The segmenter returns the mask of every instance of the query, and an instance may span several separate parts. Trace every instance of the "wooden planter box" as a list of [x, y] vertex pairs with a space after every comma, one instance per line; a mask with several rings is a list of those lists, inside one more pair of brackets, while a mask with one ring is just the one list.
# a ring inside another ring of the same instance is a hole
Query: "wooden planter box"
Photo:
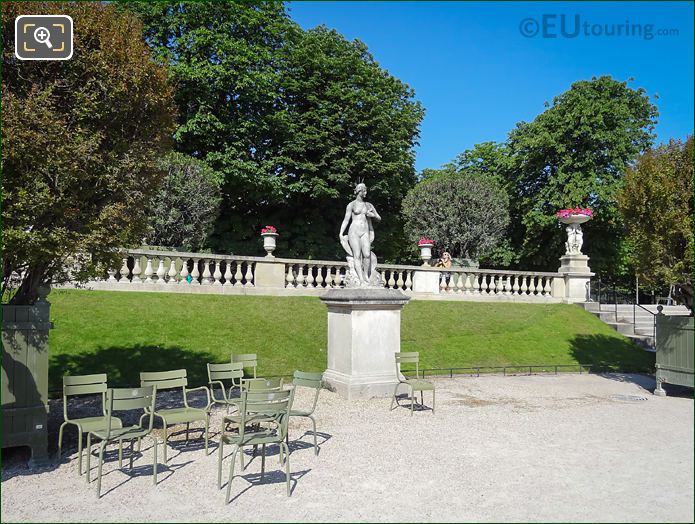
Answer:
[[52, 325], [49, 319], [50, 304], [43, 297], [33, 306], [2, 305], [2, 369], [1, 382], [2, 404], [2, 447], [29, 446], [31, 450], [30, 467], [39, 467], [48, 464], [47, 441], [48, 386], [48, 335]]
[[656, 317], [656, 379], [657, 387], [654, 393], [661, 396], [666, 394], [661, 386], [663, 382], [690, 387], [694, 387], [694, 367], [693, 363], [694, 341], [694, 317], [670, 316], [659, 314]]

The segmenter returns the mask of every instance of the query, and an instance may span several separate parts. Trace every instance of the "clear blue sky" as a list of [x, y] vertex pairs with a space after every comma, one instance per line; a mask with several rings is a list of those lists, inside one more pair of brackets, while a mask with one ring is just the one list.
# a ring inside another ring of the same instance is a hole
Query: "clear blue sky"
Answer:
[[[490, 140], [501, 141], [519, 120], [531, 120], [544, 109], [544, 102], [567, 90], [574, 81], [607, 74], [622, 81], [634, 76], [631, 87], [644, 87], [651, 98], [658, 94], [659, 122], [657, 129], [657, 142], [693, 134], [694, 104], [693, 2], [514, 2], [300, 2], [288, 3], [292, 18], [305, 29], [323, 24], [337, 30], [347, 38], [364, 41], [379, 64], [415, 89], [416, 97], [426, 108], [416, 162], [418, 171], [426, 167], [437, 168], [476, 143]], [[651, 24], [654, 29], [676, 29], [678, 35], [654, 36], [651, 40], [638, 36], [584, 36], [584, 22], [589, 31], [605, 31], [604, 26], [625, 25], [627, 20], [630, 26]], [[521, 34], [522, 25], [526, 31], [540, 30], [544, 14], [548, 16], [547, 34], [557, 34], [558, 38], [526, 37]], [[562, 37], [559, 24], [564, 13], [567, 33], [573, 34], [575, 15], [580, 17], [580, 34], [573, 38]]]

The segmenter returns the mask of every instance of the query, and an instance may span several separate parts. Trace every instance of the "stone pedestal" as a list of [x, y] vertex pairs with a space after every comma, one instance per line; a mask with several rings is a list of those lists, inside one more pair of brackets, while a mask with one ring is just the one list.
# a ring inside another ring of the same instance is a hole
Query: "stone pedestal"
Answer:
[[400, 321], [402, 308], [410, 298], [398, 290], [373, 288], [331, 289], [320, 298], [328, 307], [328, 366], [323, 379], [343, 397], [351, 400], [391, 396], [397, 381], [397, 375], [394, 354], [400, 351]]
[[284, 263], [263, 262], [257, 262], [255, 266], [254, 277], [254, 287], [259, 288], [285, 288], [285, 267]]
[[582, 254], [566, 254], [560, 258], [561, 264], [558, 272], [564, 275], [564, 300], [569, 303], [588, 302], [588, 284], [591, 277], [595, 275], [590, 270], [588, 265], [589, 257]]
[[431, 293], [438, 294], [440, 291], [440, 272], [436, 270], [432, 269], [430, 270], [419, 270], [413, 272], [413, 282], [412, 291], [418, 293]]

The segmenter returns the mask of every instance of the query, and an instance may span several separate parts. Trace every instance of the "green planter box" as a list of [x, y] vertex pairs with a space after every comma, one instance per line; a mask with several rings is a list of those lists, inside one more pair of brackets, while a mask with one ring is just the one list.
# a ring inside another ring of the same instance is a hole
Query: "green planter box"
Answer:
[[48, 334], [52, 325], [49, 320], [50, 305], [43, 296], [34, 306], [24, 306], [2, 305], [2, 373], [1, 377], [2, 409], [2, 447], [29, 446], [32, 452], [29, 467], [39, 467], [48, 464], [47, 441], [48, 386]]
[[663, 382], [671, 384], [693, 387], [694, 383], [694, 367], [693, 363], [694, 343], [694, 317], [668, 316], [659, 313], [656, 317], [656, 376], [657, 388], [654, 393], [658, 395], [666, 395], [661, 386]]

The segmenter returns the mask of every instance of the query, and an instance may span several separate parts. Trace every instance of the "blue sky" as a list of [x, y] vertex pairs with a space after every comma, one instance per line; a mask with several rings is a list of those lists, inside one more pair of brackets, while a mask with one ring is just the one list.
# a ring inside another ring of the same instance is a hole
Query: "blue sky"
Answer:
[[[656, 135], [659, 142], [693, 133], [694, 105], [693, 2], [513, 2], [292, 2], [288, 4], [292, 18], [306, 29], [322, 24], [336, 29], [348, 39], [359, 39], [366, 43], [378, 63], [413, 88], [426, 110], [417, 154], [416, 169], [439, 167], [476, 143], [490, 140], [501, 141], [519, 120], [531, 120], [544, 109], [544, 102], [567, 90], [574, 81], [606, 74], [620, 80], [634, 79], [629, 85], [644, 88], [650, 96], [659, 95], [656, 101], [660, 114]], [[638, 35], [604, 36], [585, 35], [583, 31], [606, 31], [605, 26], [625, 26], [627, 20], [631, 33], [638, 24], [643, 36], [647, 25], [652, 25], [654, 30], [677, 30], [677, 35], [655, 35], [651, 40]], [[572, 39], [560, 34], [561, 15], [565, 16], [567, 33], [574, 32], [575, 15], [579, 16], [581, 33]], [[557, 38], [542, 38], [543, 15], [547, 17], [546, 33]], [[522, 36], [522, 28], [530, 33], [540, 32], [532, 37]]]

